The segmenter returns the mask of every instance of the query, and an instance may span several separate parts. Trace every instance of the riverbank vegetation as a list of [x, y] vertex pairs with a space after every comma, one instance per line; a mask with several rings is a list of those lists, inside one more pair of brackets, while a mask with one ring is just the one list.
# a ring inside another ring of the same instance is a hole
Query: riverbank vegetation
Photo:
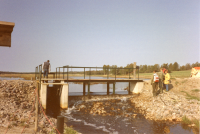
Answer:
[[199, 130], [199, 120], [195, 119], [191, 120], [186, 116], [183, 116], [182, 119], [182, 123], [186, 125], [194, 127], [198, 132]]
[[[22, 78], [26, 80], [34, 80], [35, 78], [35, 73], [28, 73], [30, 74], [24, 73], [5, 73], [7, 72], [0, 74], [0, 77], [17, 78]], [[186, 78], [190, 77], [191, 71], [192, 70], [187, 70], [185, 71], [171, 71], [170, 75], [172, 79], [175, 78]], [[146, 79], [150, 79], [152, 75], [152, 71], [151, 73], [139, 73], [139, 78]], [[113, 74], [105, 75], [103, 74], [101, 75], [93, 73], [89, 76], [94, 77], [113, 77], [114, 79], [115, 75]], [[125, 75], [116, 75], [117, 78], [129, 78], [129, 76], [132, 80], [133, 76], [133, 73]], [[80, 76], [84, 78], [84, 74], [76, 73], [72, 73], [68, 74], [69, 77], [76, 76]], [[53, 73], [49, 74], [49, 78], [57, 77], [54, 74], [53, 76], [54, 71]], [[58, 78], [63, 78], [63, 73], [61, 73], [57, 75]], [[89, 75], [85, 75], [86, 79], [88, 79]], [[65, 72], [64, 75], [65, 79], [67, 76], [67, 75]], [[138, 74], [136, 74], [136, 79], [138, 79]]]
[[[56, 72], [52, 72], [49, 74], [49, 78], [55, 78], [55, 77], [59, 78], [63, 78], [63, 74], [65, 79], [67, 76], [82, 76], [83, 78], [84, 74], [86, 77], [91, 76], [110, 77], [116, 77], [121, 78], [119, 77], [128, 78], [133, 78], [134, 70], [132, 69], [133, 67], [133, 63], [130, 64], [127, 64], [127, 66], [123, 67], [122, 66], [118, 67], [115, 65], [109, 66], [111, 65], [103, 65], [103, 67], [101, 68], [97, 68], [99, 67], [88, 69], [90, 68], [83, 69], [78, 70], [75, 68], [71, 68], [69, 65], [68, 73], [66, 68], [64, 72], [62, 71], [65, 69], [58, 70], [56, 76]], [[200, 67], [200, 63], [197, 62], [192, 64], [187, 63], [186, 65], [181, 66], [176, 62], [172, 64], [165, 63], [161, 65], [157, 64], [153, 65], [143, 65], [137, 66], [136, 71], [136, 78], [142, 78], [147, 79], [151, 78], [153, 70], [155, 70], [159, 71], [159, 69], [164, 67], [164, 68], [168, 69], [172, 79], [175, 78], [185, 78], [190, 77], [191, 73], [191, 68], [194, 67]], [[39, 77], [39, 74], [36, 75], [35, 72], [4, 72], [0, 71], [0, 77], [8, 77], [23, 78], [26, 80], [33, 80], [36, 78], [34, 77]]]
[[[75, 130], [74, 130], [72, 126], [69, 127], [65, 126], [64, 129], [64, 133], [62, 134], [77, 134], [79, 133]], [[57, 134], [57, 133], [55, 129], [51, 129], [53, 130], [48, 134]]]

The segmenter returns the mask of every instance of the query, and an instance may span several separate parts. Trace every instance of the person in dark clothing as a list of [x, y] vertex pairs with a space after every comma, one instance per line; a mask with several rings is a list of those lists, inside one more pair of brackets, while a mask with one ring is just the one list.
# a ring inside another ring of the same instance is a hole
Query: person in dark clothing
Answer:
[[152, 89], [153, 97], [157, 96], [156, 95], [156, 94], [158, 87], [159, 80], [158, 76], [156, 72], [156, 70], [154, 70], [153, 73], [151, 80]]
[[163, 69], [161, 68], [159, 73], [158, 71], [159, 81], [159, 85], [160, 93], [163, 93], [163, 86], [164, 76], [165, 78], [163, 71], [162, 72]]
[[49, 62], [51, 61], [47, 60], [47, 62], [44, 62], [42, 66], [43, 72], [44, 79], [46, 75], [46, 78], [48, 78], [48, 73], [50, 73], [51, 67]]

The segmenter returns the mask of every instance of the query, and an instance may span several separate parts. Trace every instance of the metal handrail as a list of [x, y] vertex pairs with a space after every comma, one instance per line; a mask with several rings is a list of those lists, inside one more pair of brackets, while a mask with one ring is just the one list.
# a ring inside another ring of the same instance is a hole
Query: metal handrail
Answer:
[[[64, 66], [62, 67], [58, 67], [57, 66], [56, 71], [56, 78], [59, 78], [57, 77], [58, 75], [60, 79], [60, 75], [61, 71], [60, 73], [60, 68], [63, 68], [63, 73], [62, 71], [63, 75], [63, 79], [64, 79], [64, 75], [65, 73], [64, 69], [67, 68], [67, 73], [66, 71], [67, 76], [67, 80], [68, 82], [69, 74], [69, 68], [83, 68], [84, 69], [83, 74], [84, 74], [84, 78], [85, 80], [86, 71], [84, 70], [88, 68], [89, 69], [88, 73], [89, 75], [89, 79], [91, 79], [91, 70], [92, 68], [99, 69], [106, 69], [107, 73], [107, 79], [109, 79], [109, 73], [111, 69], [114, 69], [115, 71], [115, 79], [116, 81], [117, 69], [128, 69], [129, 71], [128, 70], [129, 74], [129, 79], [131, 79], [130, 74], [130, 70], [137, 69], [138, 69], [138, 81], [139, 79], [139, 66], [138, 66], [135, 68], [120, 68], [106, 67], [108, 68], [100, 67], [83, 67], [69, 66]], [[59, 70], [59, 71], [58, 73], [57, 69], [58, 68]]]
[[[60, 69], [63, 68], [63, 73], [62, 71], [63, 77], [64, 80], [65, 76], [63, 75], [67, 74], [67, 82], [69, 78], [69, 68], [82, 68], [84, 69], [83, 73], [84, 74], [84, 78], [85, 80], [85, 76], [87, 71], [85, 69], [89, 69], [88, 73], [89, 75], [89, 79], [91, 79], [91, 69], [106, 69], [107, 77], [108, 80], [109, 78], [109, 73], [111, 69], [114, 69], [115, 71], [114, 70], [115, 74], [115, 81], [116, 79], [117, 73], [117, 69], [121, 70], [122, 69], [126, 69], [126, 70], [128, 69], [129, 77], [129, 79], [131, 79], [130, 74], [131, 74], [130, 70], [137, 69], [138, 69], [138, 81], [139, 79], [139, 66], [135, 67], [137, 68], [119, 68], [107, 67], [108, 68], [100, 67], [84, 67], [68, 66], [64, 66], [62, 67], [58, 67], [56, 68], [56, 72], [54, 72], [54, 76], [53, 77], [57, 79], [57, 78], [61, 78], [60, 75], [61, 71]], [[35, 68], [35, 80], [38, 79], [42, 78], [41, 77], [42, 71], [42, 64], [41, 64]], [[65, 68], [67, 68], [67, 72], [65, 72]], [[59, 72], [58, 70], [59, 69]]]

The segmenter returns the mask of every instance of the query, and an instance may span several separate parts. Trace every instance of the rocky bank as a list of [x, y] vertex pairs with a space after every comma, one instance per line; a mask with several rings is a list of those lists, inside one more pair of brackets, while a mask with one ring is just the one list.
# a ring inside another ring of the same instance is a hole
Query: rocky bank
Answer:
[[[0, 81], [0, 119], [1, 117], [0, 124], [0, 130], [4, 132], [6, 132], [7, 127], [8, 129], [7, 133], [13, 133], [12, 129], [15, 129], [14, 133], [21, 133], [24, 127], [25, 127], [24, 132], [27, 133], [35, 133], [34, 131], [35, 117], [35, 108], [34, 104], [35, 100], [35, 95], [36, 83], [32, 81], [14, 80], [4, 80]], [[42, 112], [40, 108], [39, 121], [39, 132], [44, 133], [49, 133], [52, 129], [52, 127], [45, 117], [42, 113]], [[55, 127], [56, 119], [49, 117], [48, 117], [54, 125]]]
[[[173, 79], [171, 85], [170, 91], [166, 92], [165, 89], [163, 93], [158, 93], [157, 97], [153, 97], [152, 92], [152, 88], [149, 80], [144, 83], [144, 87], [142, 93], [137, 97], [131, 99], [131, 100], [139, 110], [145, 117], [145, 118], [153, 120], [161, 120], [178, 121], [182, 121], [182, 118], [185, 116], [191, 120], [199, 120], [200, 122], [200, 101], [197, 99], [193, 99], [189, 96], [187, 96], [186, 92], [190, 94], [192, 94], [192, 92], [195, 92], [195, 97], [199, 99], [200, 93], [200, 79], [198, 78], [187, 78], [183, 79]], [[195, 124], [191, 124], [190, 126], [195, 126]]]

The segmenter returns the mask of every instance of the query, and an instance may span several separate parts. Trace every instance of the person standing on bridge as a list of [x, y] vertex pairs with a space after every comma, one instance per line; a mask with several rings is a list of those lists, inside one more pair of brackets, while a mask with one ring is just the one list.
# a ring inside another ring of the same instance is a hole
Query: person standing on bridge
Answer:
[[159, 85], [160, 93], [163, 93], [163, 85], [164, 77], [165, 77], [163, 72], [163, 68], [160, 68], [160, 72], [158, 72], [159, 81]]
[[154, 70], [153, 73], [151, 80], [152, 89], [153, 97], [155, 97], [157, 92], [159, 80], [158, 76], [156, 72], [156, 70]]
[[46, 75], [46, 78], [48, 78], [48, 73], [50, 73], [50, 71], [51, 67], [49, 62], [51, 61], [47, 60], [47, 62], [44, 62], [42, 66], [43, 72], [44, 79]]

